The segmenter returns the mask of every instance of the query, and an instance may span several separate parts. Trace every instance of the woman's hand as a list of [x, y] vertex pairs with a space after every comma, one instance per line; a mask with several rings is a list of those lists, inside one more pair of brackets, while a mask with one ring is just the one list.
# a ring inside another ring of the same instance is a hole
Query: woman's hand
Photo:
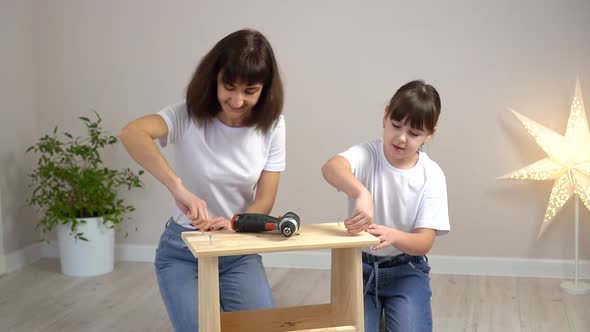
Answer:
[[208, 212], [207, 203], [189, 191], [184, 186], [180, 186], [172, 192], [174, 198], [177, 206], [192, 222], [192, 225], [199, 229], [204, 230], [211, 227]]
[[231, 229], [231, 221], [223, 217], [218, 217], [214, 218], [210, 221], [209, 226], [206, 230], [207, 231], [215, 231]]
[[365, 230], [371, 225], [373, 224], [374, 209], [371, 195], [369, 191], [365, 190], [355, 199], [355, 207], [351, 216], [344, 220], [344, 224], [348, 232], [352, 234], [356, 234]]

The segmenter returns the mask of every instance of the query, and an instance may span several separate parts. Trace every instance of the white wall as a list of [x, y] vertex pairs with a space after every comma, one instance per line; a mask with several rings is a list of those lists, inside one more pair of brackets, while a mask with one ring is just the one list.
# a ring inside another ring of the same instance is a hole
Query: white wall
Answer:
[[[284, 77], [286, 92], [285, 110], [288, 132], [288, 168], [282, 177], [275, 214], [290, 210], [300, 213], [305, 223], [333, 221], [345, 214], [345, 198], [322, 181], [319, 169], [326, 159], [351, 145], [381, 136], [380, 116], [387, 101], [401, 84], [418, 77], [434, 84], [442, 95], [443, 111], [435, 139], [425, 149], [444, 169], [448, 182], [452, 233], [436, 241], [434, 255], [572, 259], [573, 255], [573, 205], [568, 204], [542, 239], [536, 239], [552, 183], [498, 182], [496, 177], [545, 157], [543, 153], [506, 108], [510, 107], [563, 134], [578, 73], [590, 109], [590, 1], [543, 0], [476, 2], [471, 1], [419, 2], [381, 1], [192, 1], [89, 1], [57, 0], [35, 2], [34, 40], [41, 56], [37, 56], [39, 90], [38, 113], [40, 131], [48, 131], [56, 124], [76, 131], [79, 126], [76, 117], [94, 108], [104, 116], [105, 126], [115, 134], [126, 122], [159, 109], [182, 98], [188, 80], [201, 56], [221, 37], [241, 27], [254, 27], [265, 33], [273, 45]], [[139, 208], [129, 226], [129, 239], [118, 239], [122, 244], [155, 245], [171, 207], [168, 193], [152, 179], [145, 176], [146, 188], [126, 196]], [[126, 167], [134, 164], [120, 146], [106, 156], [111, 165]], [[589, 212], [582, 210], [581, 239], [590, 238]], [[20, 135], [20, 146], [28, 145], [35, 136], [29, 131]], [[590, 258], [590, 243], [584, 240], [580, 251], [584, 259]], [[5, 239], [20, 235], [25, 229], [5, 229]], [[35, 77], [28, 70], [25, 77]]]
[[37, 115], [40, 111], [37, 104], [38, 98], [37, 86], [38, 82], [35, 54], [38, 54], [35, 44], [34, 28], [35, 2], [31, 1], [3, 0], [0, 4], [0, 114], [0, 184], [2, 210], [0, 216], [0, 258], [38, 241], [37, 235], [33, 229], [36, 223], [35, 213], [24, 206], [27, 195], [27, 176], [34, 160], [25, 156], [25, 151], [37, 134]]

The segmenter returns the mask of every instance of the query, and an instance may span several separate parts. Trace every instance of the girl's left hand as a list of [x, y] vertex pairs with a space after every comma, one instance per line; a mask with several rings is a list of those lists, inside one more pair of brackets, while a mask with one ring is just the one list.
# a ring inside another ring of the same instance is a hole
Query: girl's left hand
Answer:
[[215, 217], [217, 218], [213, 218], [210, 222], [209, 227], [206, 231], [214, 231], [231, 229], [231, 223], [228, 219], [221, 217]]
[[382, 249], [389, 246], [393, 246], [396, 238], [396, 230], [382, 225], [376, 224], [372, 224], [368, 227], [367, 232], [380, 239], [380, 244], [373, 247], [372, 250], [377, 250]]

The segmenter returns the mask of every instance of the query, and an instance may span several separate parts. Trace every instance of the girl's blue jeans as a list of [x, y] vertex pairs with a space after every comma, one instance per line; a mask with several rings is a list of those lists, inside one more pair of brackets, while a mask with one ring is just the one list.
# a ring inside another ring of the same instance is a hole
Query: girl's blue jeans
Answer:
[[390, 332], [398, 331], [409, 332], [428, 332], [432, 330], [431, 293], [429, 273], [430, 269], [426, 256], [411, 256], [403, 255], [392, 257], [380, 257], [363, 253], [364, 306], [365, 332], [378, 332], [381, 318], [385, 319], [385, 331]]
[[[189, 331], [193, 332], [198, 331], [198, 262], [181, 238], [181, 232], [192, 230], [179, 225], [171, 219], [162, 235], [156, 252], [155, 267], [160, 292], [175, 331], [180, 332]], [[227, 256], [219, 257], [219, 281], [221, 309], [225, 311], [234, 311], [273, 308], [275, 305], [260, 255], [242, 255], [240, 256]]]

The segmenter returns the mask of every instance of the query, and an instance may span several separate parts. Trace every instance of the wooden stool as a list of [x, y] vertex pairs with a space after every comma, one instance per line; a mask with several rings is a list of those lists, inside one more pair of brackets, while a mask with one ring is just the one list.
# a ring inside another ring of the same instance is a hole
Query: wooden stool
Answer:
[[[303, 224], [298, 234], [288, 238], [276, 233], [236, 233], [232, 231], [222, 231], [203, 234], [199, 231], [186, 232], [182, 233], [182, 238], [199, 261], [198, 276], [199, 323], [201, 332], [255, 331], [259, 332], [304, 331], [310, 332], [331, 331], [364, 331], [364, 315], [362, 265], [361, 253], [362, 247], [375, 245], [380, 242], [377, 238], [365, 232], [355, 235], [349, 235], [344, 227], [335, 222], [322, 224]], [[301, 250], [326, 249], [331, 249], [331, 303], [324, 304], [262, 310], [227, 312], [220, 312], [218, 257], [225, 256]]]

